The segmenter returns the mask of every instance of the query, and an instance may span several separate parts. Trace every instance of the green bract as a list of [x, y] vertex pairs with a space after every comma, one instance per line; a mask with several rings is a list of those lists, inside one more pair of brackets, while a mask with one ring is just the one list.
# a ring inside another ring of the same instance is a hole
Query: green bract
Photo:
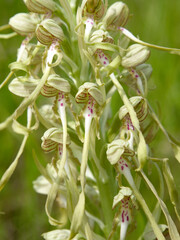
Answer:
[[35, 89], [38, 84], [39, 80], [40, 79], [35, 79], [26, 77], [22, 77], [23, 76], [13, 79], [9, 85], [9, 90], [16, 95], [22, 97], [28, 97]]

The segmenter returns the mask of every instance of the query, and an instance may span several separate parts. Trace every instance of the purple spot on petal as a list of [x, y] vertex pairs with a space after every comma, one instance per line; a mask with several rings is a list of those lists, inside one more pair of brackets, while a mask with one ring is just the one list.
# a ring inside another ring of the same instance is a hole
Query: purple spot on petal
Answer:
[[106, 64], [105, 60], [103, 63]]
[[88, 114], [88, 117], [90, 117], [90, 114]]
[[124, 170], [124, 166], [121, 166], [121, 170], [123, 171]]
[[124, 210], [122, 213], [122, 222], [124, 222]]
[[140, 76], [137, 74], [134, 76], [137, 78]]
[[107, 60], [107, 57], [104, 58]]
[[61, 103], [61, 107], [62, 106], [65, 104]]

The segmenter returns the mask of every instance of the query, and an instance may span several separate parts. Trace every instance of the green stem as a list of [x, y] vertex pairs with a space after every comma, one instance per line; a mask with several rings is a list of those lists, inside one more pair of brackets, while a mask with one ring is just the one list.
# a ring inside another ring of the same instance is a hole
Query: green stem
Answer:
[[68, 0], [59, 0], [60, 3], [63, 8], [67, 14], [68, 16], [67, 18], [70, 24], [71, 32], [73, 36], [74, 34], [74, 26], [75, 28], [74, 24], [75, 20], [74, 22], [74, 16], [73, 14], [69, 3]]
[[111, 72], [110, 77], [112, 81], [116, 87], [124, 104], [126, 107], [130, 116], [133, 126], [135, 127], [138, 132], [139, 136], [139, 140], [137, 152], [138, 156], [139, 164], [138, 171], [143, 167], [147, 159], [147, 149], [145, 140], [143, 135], [140, 129], [140, 125], [135, 111], [126, 94], [123, 88], [115, 76], [113, 72], [112, 74]]
[[138, 119], [135, 111], [134, 110], [134, 109], [127, 96], [123, 88], [120, 83], [115, 76], [113, 72], [111, 75], [110, 73], [110, 77], [112, 81], [116, 87], [119, 93], [119, 94], [121, 97], [124, 104], [127, 108], [128, 111], [131, 118], [131, 120], [134, 126], [137, 130], [140, 130], [139, 120]]
[[15, 33], [4, 34], [0, 34], [0, 39], [8, 39], [13, 37], [17, 35], [17, 33], [13, 32]]
[[[96, 179], [98, 185], [98, 189], [99, 189], [101, 202], [103, 213], [104, 218], [105, 220], [106, 226], [105, 233], [107, 237], [108, 235], [111, 230], [113, 218], [112, 205], [112, 191], [109, 190], [113, 187], [112, 186], [109, 180], [110, 176], [105, 172], [104, 168], [100, 166], [99, 160], [96, 155], [95, 150], [95, 142], [91, 141], [91, 152], [94, 163], [92, 166], [93, 166], [93, 173]], [[96, 137], [94, 136], [90, 135], [93, 137]]]
[[134, 194], [136, 198], [140, 204], [147, 217], [148, 218], [154, 232], [158, 240], [165, 240], [165, 239], [159, 227], [154, 218], [145, 201], [143, 197], [136, 187], [135, 185], [133, 186], [131, 186], [133, 190]]
[[172, 240], [180, 240], [180, 237], [177, 229], [175, 224], [172, 219], [166, 206], [162, 199], [159, 196], [159, 195], [151, 182], [142, 170], [140, 170], [140, 172], [142, 176], [146, 182], [153, 193], [154, 195], [157, 199], [163, 212], [167, 222], [169, 230], [169, 233]]
[[154, 119], [159, 126], [162, 131], [166, 137], [169, 142], [171, 142], [171, 139], [170, 139], [168, 134], [160, 121], [157, 116], [150, 104], [149, 102], [148, 105], [148, 106], [151, 111], [151, 114]]
[[[0, 191], [2, 190], [11, 177], [14, 172], [19, 161], [19, 159], [21, 156], [24, 150], [24, 148], [26, 144], [27, 140], [29, 136], [29, 133], [27, 133], [24, 137], [18, 152], [15, 159], [14, 160], [5, 172], [2, 177], [0, 181]], [[27, 128], [30, 129], [31, 125], [32, 115], [32, 111], [29, 115], [29, 113], [31, 110], [29, 106], [27, 117]]]
[[88, 119], [86, 116], [85, 121], [85, 136], [83, 148], [82, 159], [80, 172], [80, 176], [82, 191], [84, 191], [85, 183], [85, 175], [87, 166], [88, 158], [89, 144], [90, 136], [90, 132], [91, 120], [93, 119]]
[[26, 108], [35, 101], [38, 96], [50, 73], [51, 67], [47, 67], [45, 72], [43, 76], [40, 81], [40, 82], [36, 88], [31, 94], [31, 95], [23, 100], [19, 106], [10, 117], [7, 118], [4, 122], [0, 123], [0, 130], [4, 129], [5, 128], [11, 123], [13, 119], [17, 119], [18, 117], [22, 115]]
[[71, 233], [69, 239], [69, 240], [73, 238], [77, 233], [82, 224], [84, 216], [85, 216], [84, 211], [85, 213], [85, 177], [87, 166], [88, 160], [88, 156], [90, 137], [90, 133], [92, 116], [85, 115], [85, 137], [83, 147], [82, 159], [81, 163], [80, 174], [81, 192], [79, 196], [78, 202], [76, 205], [72, 219], [71, 226]]
[[5, 24], [7, 25], [0, 26], [0, 31], [1, 31], [11, 28], [9, 24]]
[[57, 177], [56, 181], [57, 179], [57, 183], [58, 185], [61, 179], [62, 173], [66, 162], [67, 150], [66, 143], [67, 145], [67, 121], [65, 109], [65, 106], [61, 108], [60, 112], [61, 120], [63, 128], [63, 152], [62, 157], [59, 168]]
[[13, 74], [12, 70], [5, 79], [0, 85], [0, 89], [5, 85], [6, 85], [10, 78], [11, 78]]
[[131, 175], [130, 175], [131, 177], [126, 177], [125, 173], [124, 175], [126, 178], [128, 182], [132, 189], [135, 196], [142, 208], [147, 217], [148, 218], [154, 232], [158, 240], [165, 240], [165, 239], [160, 229], [147, 205], [143, 197], [139, 191], [136, 186]]

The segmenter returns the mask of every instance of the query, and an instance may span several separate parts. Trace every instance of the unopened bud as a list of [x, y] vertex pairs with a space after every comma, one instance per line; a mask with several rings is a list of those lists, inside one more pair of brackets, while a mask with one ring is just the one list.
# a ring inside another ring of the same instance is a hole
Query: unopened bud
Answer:
[[44, 14], [50, 12], [54, 12], [56, 7], [55, 2], [52, 0], [24, 0], [25, 5], [26, 5], [29, 10], [30, 11], [35, 13]]
[[76, 100], [76, 102], [81, 103], [86, 103], [88, 101], [89, 97], [89, 94], [100, 106], [103, 105], [104, 101], [103, 96], [101, 92], [98, 88], [96, 84], [94, 83], [87, 82], [85, 83], [79, 87], [79, 89], [78, 93], [77, 93], [75, 98]]
[[121, 63], [123, 67], [128, 68], [135, 67], [143, 63], [149, 58], [150, 54], [150, 50], [145, 46], [138, 44], [132, 44], [127, 50], [127, 54], [122, 58], [122, 62]]
[[9, 23], [9, 24], [14, 31], [23, 36], [25, 36], [27, 35], [35, 32], [36, 26], [37, 23], [35, 18], [30, 14], [24, 13], [19, 13], [10, 18]]
[[87, 0], [83, 10], [83, 16], [89, 17], [90, 18], [94, 18], [92, 19], [97, 20], [101, 19], [104, 13], [104, 4], [103, 0]]
[[106, 29], [111, 30], [116, 30], [120, 27], [125, 25], [128, 19], [129, 15], [129, 9], [127, 5], [125, 3], [121, 2], [115, 2], [115, 3], [111, 5], [108, 9], [106, 14], [103, 20], [103, 21], [105, 25]]
[[43, 21], [39, 24], [36, 30], [36, 35], [38, 39], [38, 41], [42, 43], [44, 45], [50, 45], [53, 43], [51, 42], [57, 41], [62, 42], [64, 39], [64, 34], [62, 29], [61, 28], [54, 20], [51, 19], [47, 19]]

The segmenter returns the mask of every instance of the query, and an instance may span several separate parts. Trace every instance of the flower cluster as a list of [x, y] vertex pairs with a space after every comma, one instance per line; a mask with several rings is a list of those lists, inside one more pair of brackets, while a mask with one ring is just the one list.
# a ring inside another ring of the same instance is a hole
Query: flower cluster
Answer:
[[[147, 161], [157, 168], [161, 178], [161, 164], [169, 190], [169, 194], [178, 218], [180, 218], [176, 190], [171, 172], [166, 159], [153, 158], [149, 144], [155, 137], [159, 127], [165, 134], [173, 148], [176, 157], [180, 162], [180, 148], [169, 136], [151, 107], [147, 99], [148, 89], [148, 81], [152, 72], [152, 66], [146, 62], [150, 56], [150, 46], [178, 53], [179, 49], [173, 49], [160, 47], [146, 43], [138, 39], [124, 27], [129, 19], [130, 13], [128, 6], [120, 1], [108, 6], [105, 0], [85, 0], [79, 5], [79, 1], [69, 0], [62, 0], [58, 2], [51, 0], [23, 0], [30, 13], [18, 13], [9, 20], [9, 26], [16, 34], [9, 34], [10, 38], [18, 34], [25, 37], [17, 53], [17, 60], [9, 65], [10, 73], [0, 85], [0, 89], [12, 78], [8, 86], [10, 92], [24, 99], [10, 117], [0, 124], [0, 130], [11, 124], [14, 132], [24, 135], [23, 142], [15, 159], [3, 176], [0, 182], [0, 189], [2, 189], [13, 173], [29, 136], [43, 125], [46, 129], [42, 137], [41, 147], [49, 156], [49, 161], [45, 167], [36, 159], [41, 175], [33, 183], [36, 192], [47, 195], [45, 209], [50, 224], [59, 228], [43, 234], [45, 240], [93, 239], [102, 240], [118, 239], [125, 240], [128, 229], [136, 220], [132, 213], [138, 209], [137, 203], [147, 217], [147, 225], [139, 238], [149, 239], [147, 234], [151, 232], [152, 239], [164, 239], [163, 232], [167, 227], [172, 240], [180, 239], [179, 234], [163, 200], [163, 196], [159, 196], [156, 189], [146, 175]], [[152, 213], [144, 198], [140, 186], [140, 181], [145, 181], [154, 195], [167, 220], [167, 224], [165, 228], [158, 224], [159, 217]], [[119, 109], [112, 118], [111, 102], [117, 90], [124, 105], [117, 103]], [[27, 126], [23, 125], [18, 118], [24, 114], [27, 109]], [[130, 89], [129, 97], [123, 87]], [[57, 207], [61, 210], [59, 215], [55, 214]]]

